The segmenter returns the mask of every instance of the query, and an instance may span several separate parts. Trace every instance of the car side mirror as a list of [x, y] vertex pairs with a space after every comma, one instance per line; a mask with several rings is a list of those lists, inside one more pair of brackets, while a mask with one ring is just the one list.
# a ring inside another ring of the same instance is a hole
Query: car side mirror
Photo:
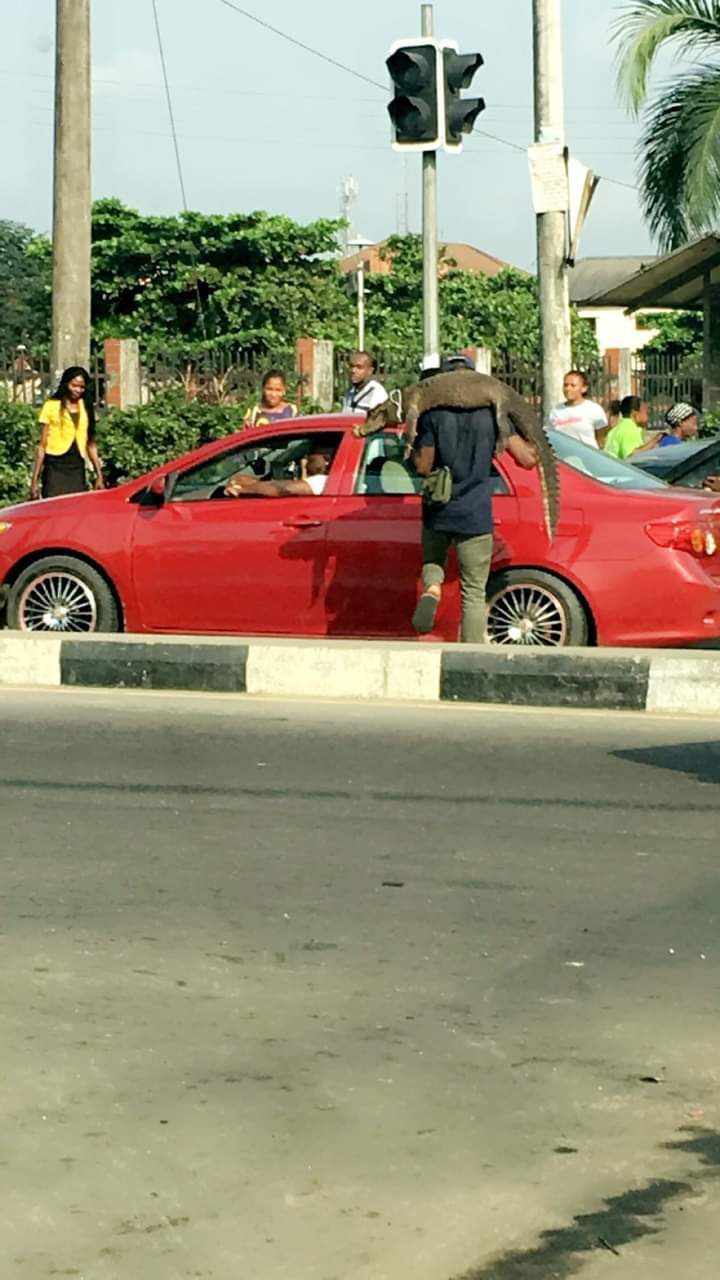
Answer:
[[154, 478], [139, 494], [137, 500], [139, 505], [147, 507], [161, 507], [168, 499], [173, 487], [169, 483], [171, 476], [162, 475]]

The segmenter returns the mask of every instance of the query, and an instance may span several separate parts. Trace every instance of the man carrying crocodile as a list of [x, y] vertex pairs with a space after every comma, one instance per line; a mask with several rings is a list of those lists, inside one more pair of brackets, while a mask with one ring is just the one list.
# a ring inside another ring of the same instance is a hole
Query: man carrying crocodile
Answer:
[[[446, 404], [422, 410], [422, 400], [412, 452], [417, 473], [426, 478], [426, 493], [423, 503], [422, 547], [423, 559], [422, 576], [423, 590], [413, 616], [413, 627], [420, 634], [432, 631], [441, 597], [449, 551], [454, 545], [458, 561], [462, 606], [461, 642], [484, 643], [486, 628], [486, 587], [492, 559], [492, 461], [498, 446], [497, 418], [490, 407], [456, 407]], [[504, 446], [519, 465], [530, 470], [538, 465], [538, 447], [511, 429]], [[456, 361], [443, 361], [443, 373], [457, 369]], [[453, 395], [440, 397], [452, 401]]]

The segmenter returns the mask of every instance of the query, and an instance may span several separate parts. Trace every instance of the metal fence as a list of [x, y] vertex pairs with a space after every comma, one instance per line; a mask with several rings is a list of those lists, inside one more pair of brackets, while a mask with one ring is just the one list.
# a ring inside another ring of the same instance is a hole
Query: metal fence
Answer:
[[709, 411], [715, 407], [711, 405], [703, 406], [703, 373], [694, 360], [684, 357], [670, 356], [657, 352], [640, 352], [634, 354], [632, 361], [632, 393], [647, 401], [649, 405], [652, 425], [658, 425], [673, 403], [684, 401]]
[[[280, 370], [287, 381], [290, 396], [300, 408], [309, 392], [302, 369], [297, 369], [294, 349], [285, 349], [266, 356], [238, 348], [220, 347], [186, 358], [174, 352], [156, 352], [141, 361], [141, 399], [146, 404], [162, 393], [173, 390], [205, 403], [245, 405], [259, 394], [263, 374], [272, 368]], [[702, 407], [702, 370], [693, 359], [641, 351], [633, 355], [630, 368], [631, 392], [649, 402], [652, 422], [658, 424], [671, 404], [681, 399]], [[38, 407], [54, 387], [48, 352], [19, 346], [8, 352], [0, 352], [0, 398]], [[493, 354], [492, 372], [539, 409], [542, 395], [542, 371], [540, 358], [524, 358], [500, 350]], [[421, 358], [417, 351], [401, 354], [378, 351], [378, 376], [389, 390], [405, 386], [418, 380]], [[587, 370], [592, 396], [606, 406], [620, 394], [618, 371], [605, 359]], [[89, 372], [95, 401], [100, 410], [105, 407], [105, 374], [102, 348], [97, 348], [91, 355]], [[334, 355], [335, 398], [338, 403], [348, 383], [348, 352], [336, 347]]]

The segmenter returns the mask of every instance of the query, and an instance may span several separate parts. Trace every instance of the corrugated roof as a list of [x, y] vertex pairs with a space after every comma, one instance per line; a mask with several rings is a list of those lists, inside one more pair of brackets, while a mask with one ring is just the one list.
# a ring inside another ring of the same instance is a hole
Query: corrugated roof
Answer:
[[694, 309], [701, 307], [703, 302], [703, 283], [705, 272], [710, 273], [711, 284], [720, 286], [720, 233], [712, 232], [664, 256], [647, 261], [647, 265], [627, 274], [626, 278], [600, 288], [596, 293], [583, 300], [588, 304], [603, 306], [619, 306], [632, 310], [653, 306]]
[[628, 255], [615, 257], [591, 257], [580, 259], [569, 273], [570, 300], [577, 305], [583, 305], [596, 298], [598, 294], [606, 292], [658, 260], [653, 256]]

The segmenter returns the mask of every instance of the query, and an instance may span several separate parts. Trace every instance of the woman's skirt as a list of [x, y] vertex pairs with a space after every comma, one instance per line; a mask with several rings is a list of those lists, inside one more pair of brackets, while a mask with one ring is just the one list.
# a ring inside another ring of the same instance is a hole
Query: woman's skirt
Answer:
[[81, 492], [87, 489], [86, 469], [85, 461], [74, 441], [68, 451], [61, 455], [46, 455], [43, 464], [41, 484], [43, 498], [48, 498]]

